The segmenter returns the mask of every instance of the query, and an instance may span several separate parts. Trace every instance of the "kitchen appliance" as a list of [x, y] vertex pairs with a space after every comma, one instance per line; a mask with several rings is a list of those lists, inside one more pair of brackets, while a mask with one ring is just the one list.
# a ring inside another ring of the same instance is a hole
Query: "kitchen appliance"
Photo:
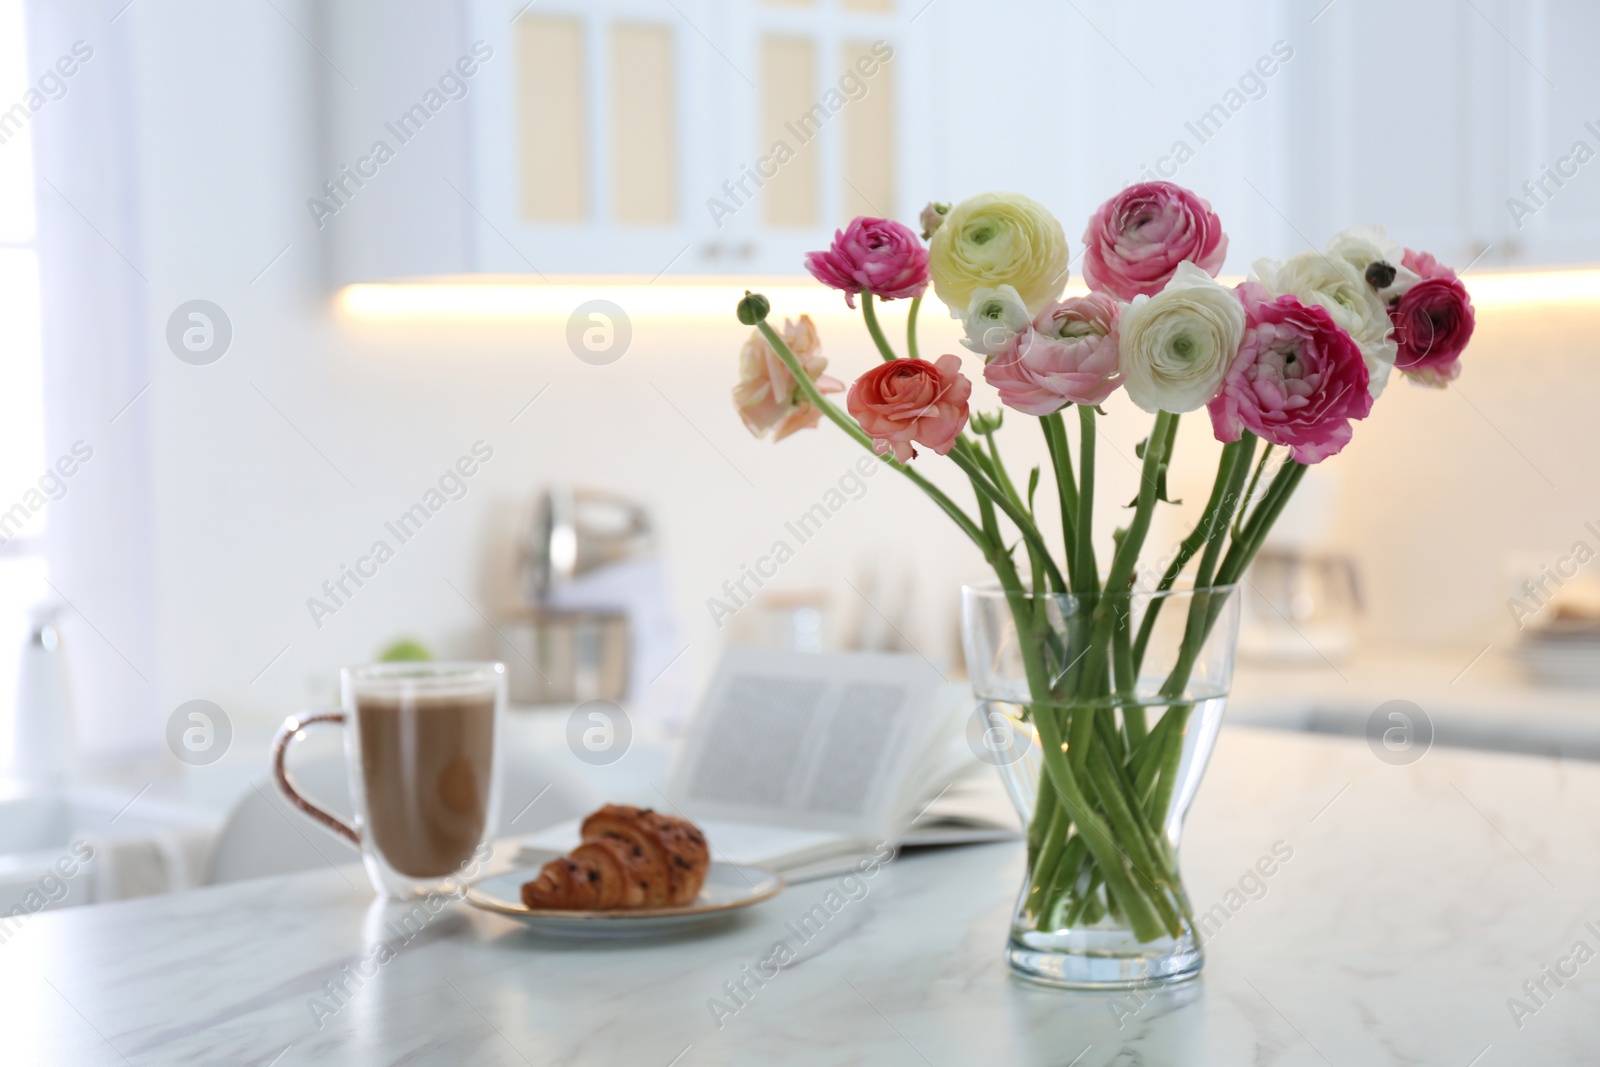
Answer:
[[1239, 642], [1239, 655], [1251, 659], [1293, 663], [1340, 662], [1354, 650], [1356, 623], [1362, 610], [1360, 583], [1354, 559], [1341, 554], [1269, 546], [1262, 549], [1246, 573], [1243, 588], [1243, 619]]
[[593, 699], [620, 700], [627, 694], [629, 679], [629, 635], [627, 614], [618, 611], [531, 608], [526, 616], [498, 623], [496, 657], [508, 667], [508, 696], [513, 704], [526, 705], [581, 703]]
[[670, 684], [655, 684], [683, 651], [678, 645], [653, 523], [647, 508], [624, 495], [590, 487], [553, 486], [543, 490], [533, 504], [520, 548], [519, 568], [526, 608], [497, 625], [500, 658], [508, 666], [511, 701], [527, 705], [573, 704], [593, 699], [678, 702]]
[[543, 604], [562, 588], [608, 565], [652, 553], [656, 542], [647, 509], [619, 494], [590, 488], [551, 487], [545, 490], [536, 502], [523, 551], [522, 569], [526, 598], [530, 604]]

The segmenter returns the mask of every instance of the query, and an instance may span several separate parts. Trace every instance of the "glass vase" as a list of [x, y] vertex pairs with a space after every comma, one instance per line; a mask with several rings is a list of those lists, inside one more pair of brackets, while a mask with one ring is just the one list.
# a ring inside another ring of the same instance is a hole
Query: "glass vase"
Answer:
[[1028, 981], [1065, 988], [1112, 989], [1157, 985], [1193, 978], [1203, 966], [1203, 949], [1177, 861], [1181, 831], [1214, 745], [1231, 681], [1239, 618], [1236, 586], [1158, 591], [1129, 590], [1088, 595], [1041, 594], [990, 587], [964, 587], [962, 626], [967, 663], [989, 752], [1027, 828], [1027, 874], [1012, 919], [1006, 956], [1014, 972]]

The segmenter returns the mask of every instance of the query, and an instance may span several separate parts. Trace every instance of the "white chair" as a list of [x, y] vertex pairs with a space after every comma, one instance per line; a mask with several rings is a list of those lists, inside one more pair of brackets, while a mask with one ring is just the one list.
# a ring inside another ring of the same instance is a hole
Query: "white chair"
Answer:
[[[257, 777], [231, 810], [217, 839], [210, 882], [216, 884], [313, 869], [330, 864], [346, 864], [358, 859], [355, 851], [294, 808], [280, 793], [269, 775]], [[589, 812], [600, 804], [591, 786], [554, 762], [522, 754], [505, 759], [495, 837], [521, 836]], [[342, 756], [308, 757], [298, 762], [291, 753], [288, 770], [302, 794], [347, 821], [353, 818], [345, 761]]]

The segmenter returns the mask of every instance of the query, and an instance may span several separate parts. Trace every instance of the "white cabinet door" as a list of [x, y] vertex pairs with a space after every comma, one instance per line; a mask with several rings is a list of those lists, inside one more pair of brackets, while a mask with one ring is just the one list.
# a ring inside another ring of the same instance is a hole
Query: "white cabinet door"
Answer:
[[467, 224], [475, 271], [551, 275], [622, 273], [650, 276], [683, 267], [704, 227], [694, 212], [693, 192], [708, 185], [715, 171], [721, 60], [715, 40], [701, 31], [715, 24], [712, 2], [701, 0], [473, 0], [471, 37], [490, 41], [501, 61], [485, 66], [483, 91], [476, 95], [470, 143], [474, 208]]
[[806, 251], [825, 246], [834, 229], [856, 214], [916, 215], [906, 195], [910, 163], [904, 113], [918, 98], [907, 81], [905, 0], [818, 0], [782, 3], [720, 0], [472, 0], [470, 38], [488, 40], [503, 61], [485, 65], [472, 131], [473, 211], [467, 225], [477, 271], [553, 274], [794, 273]]
[[1523, 264], [1593, 262], [1600, 258], [1600, 68], [1594, 53], [1600, 41], [1600, 7], [1591, 0], [1536, 0], [1484, 8], [1488, 15], [1500, 19], [1506, 36], [1506, 95], [1511, 102], [1503, 189], [1493, 198], [1508, 262]]
[[1556, 264], [1600, 259], [1600, 66], [1591, 54], [1600, 36], [1600, 6], [1588, 0], [1335, 0], [1315, 22], [1302, 25], [1295, 39], [1297, 73], [1310, 79], [1295, 81], [1291, 123], [1283, 148], [1289, 159], [1292, 207], [1286, 212], [1312, 240], [1351, 223], [1382, 222], [1408, 247], [1427, 249], [1459, 267]]
[[908, 115], [927, 99], [913, 53], [926, 52], [925, 37], [912, 44], [910, 0], [817, 0], [783, 3], [766, 0], [729, 5], [730, 67], [738, 70], [727, 81], [731, 124], [724, 130], [737, 155], [717, 183], [702, 191], [698, 211], [712, 227], [700, 249], [699, 271], [732, 270], [788, 274], [801, 269], [804, 252], [828, 246], [834, 231], [859, 214], [913, 220], [922, 207], [909, 188], [926, 152], [910, 139]]
[[1494, 0], [1335, 0], [1312, 22], [1305, 18], [1294, 29], [1297, 80], [1291, 84], [1291, 125], [1282, 149], [1288, 156], [1291, 205], [1285, 212], [1316, 245], [1345, 226], [1373, 223], [1387, 224], [1393, 237], [1410, 247], [1428, 250], [1461, 267], [1498, 243], [1499, 229], [1490, 205], [1496, 167], [1504, 167], [1506, 103], [1503, 88], [1506, 46], [1473, 5], [1488, 11]]

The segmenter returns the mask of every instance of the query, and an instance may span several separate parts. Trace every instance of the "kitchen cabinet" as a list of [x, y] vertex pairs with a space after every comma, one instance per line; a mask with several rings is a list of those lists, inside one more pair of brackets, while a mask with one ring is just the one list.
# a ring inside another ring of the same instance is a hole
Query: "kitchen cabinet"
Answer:
[[1588, 53], [1600, 29], [1600, 9], [1582, 0], [1472, 0], [1411, 0], [1403, 5], [1374, 0], [1336, 0], [1295, 38], [1299, 79], [1291, 85], [1293, 117], [1283, 148], [1289, 157], [1290, 217], [1309, 235], [1332, 232], [1354, 221], [1387, 221], [1394, 236], [1410, 247], [1427, 248], [1458, 267], [1556, 264], [1592, 260], [1600, 237], [1600, 164], [1590, 165], [1600, 152], [1600, 73]]
[[1507, 171], [1504, 196], [1498, 204], [1509, 262], [1526, 264], [1594, 262], [1600, 248], [1600, 66], [1595, 63], [1593, 49], [1600, 36], [1600, 8], [1588, 0], [1545, 0], [1506, 5], [1505, 45], [1508, 91], [1513, 109], [1507, 124]]
[[336, 281], [465, 272], [551, 275], [793, 273], [807, 250], [825, 246], [835, 228], [858, 213], [913, 219], [922, 206], [911, 197], [912, 176], [924, 171], [906, 112], [927, 95], [916, 88], [930, 67], [924, 54], [943, 16], [902, 10], [910, 0], [539, 0], [464, 0], [453, 18], [436, 10], [420, 14], [409, 35], [370, 0], [361, 0], [329, 16], [337, 66], [362, 69], [385, 84], [378, 94], [329, 91], [343, 101], [332, 110], [329, 141], [346, 146], [324, 167], [334, 174], [362, 144], [363, 131], [414, 132], [396, 120], [428, 82], [417, 67], [429, 53], [435, 66], [466, 56], [458, 78], [469, 90], [458, 104], [444, 94], [450, 130], [433, 141], [413, 175], [351, 198], [350, 209], [320, 221], [344, 231], [333, 240]]
[[[331, 67], [323, 73], [325, 175], [347, 189], [346, 168], [381, 174], [316, 222], [330, 243], [335, 282], [460, 273], [539, 275], [788, 274], [856, 213], [914, 220], [923, 203], [993, 188], [1025, 189], [1059, 212], [1074, 239], [1084, 216], [1120, 184], [1162, 176], [1196, 187], [1222, 212], [1238, 250], [1226, 269], [1242, 274], [1255, 254], [1287, 255], [1352, 224], [1385, 222], [1398, 240], [1464, 268], [1588, 261], [1600, 231], [1600, 69], [1584, 51], [1600, 34], [1600, 9], [1584, 0], [1332, 0], [1234, 0], [1162, 12], [1162, 32], [1151, 32], [1148, 14], [1110, 0], [1082, 0], [1064, 10], [1037, 0], [980, 5], [951, 0], [464, 0], [449, 2], [350, 0], [323, 15]], [[388, 134], [464, 56], [475, 69], [458, 99], [444, 92], [426, 129], [403, 143]], [[374, 136], [396, 141], [394, 162], [362, 164]]]

